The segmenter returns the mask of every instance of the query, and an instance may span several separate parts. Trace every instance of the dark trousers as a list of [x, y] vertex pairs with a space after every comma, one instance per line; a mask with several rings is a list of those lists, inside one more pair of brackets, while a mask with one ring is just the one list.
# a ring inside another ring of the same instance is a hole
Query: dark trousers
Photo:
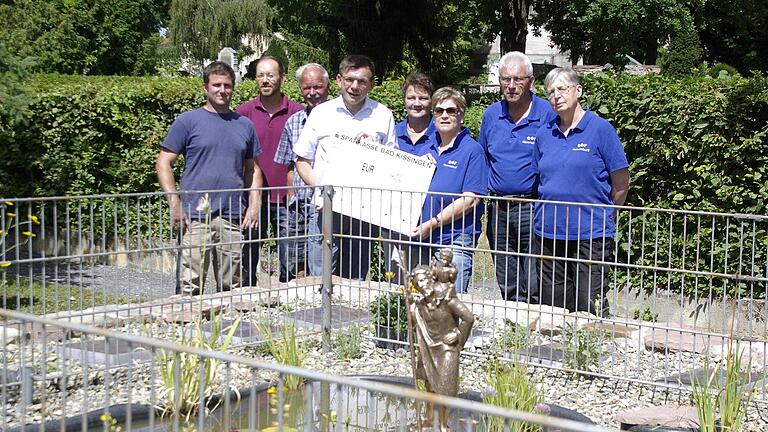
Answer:
[[491, 249], [498, 252], [492, 254], [494, 262], [496, 279], [501, 291], [502, 296], [505, 300], [539, 303], [536, 262], [535, 258], [512, 255], [508, 253], [532, 253], [533, 203], [502, 200], [496, 200], [489, 207], [489, 215], [486, 232]]
[[287, 257], [288, 253], [285, 240], [287, 229], [287, 209], [285, 205], [276, 203], [268, 203], [264, 202], [261, 207], [259, 223], [256, 229], [244, 231], [244, 241], [242, 255], [242, 286], [257, 286], [258, 265], [261, 247], [264, 239], [268, 239], [270, 231], [268, 227], [272, 226], [272, 231], [277, 239], [277, 244], [279, 263], [279, 281], [284, 282], [288, 281]]
[[[607, 293], [609, 289], [609, 268], [607, 264], [614, 260], [614, 239], [605, 237], [583, 240], [557, 240], [535, 236], [543, 258], [539, 260], [539, 276], [541, 283], [540, 294], [542, 303], [567, 309], [572, 312], [585, 311], [600, 316], [608, 315]], [[566, 261], [557, 258], [568, 258], [607, 263], [605, 264], [595, 264], [582, 262]]]
[[[379, 227], [357, 219], [333, 212], [333, 227], [334, 239], [333, 244], [332, 273], [345, 278], [364, 280], [369, 272], [372, 246], [374, 240], [378, 238], [380, 231]], [[322, 226], [322, 215], [321, 213], [319, 225]], [[345, 235], [344, 239], [338, 236]]]

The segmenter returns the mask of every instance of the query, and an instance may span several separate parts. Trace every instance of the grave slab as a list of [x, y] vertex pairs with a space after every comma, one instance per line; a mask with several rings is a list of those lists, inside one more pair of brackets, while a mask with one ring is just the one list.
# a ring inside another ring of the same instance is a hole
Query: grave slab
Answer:
[[[371, 321], [372, 315], [367, 311], [358, 309], [354, 309], [341, 305], [331, 305], [331, 322], [332, 328], [339, 328], [349, 326], [355, 324], [365, 324]], [[294, 320], [297, 326], [313, 329], [318, 329], [322, 327], [323, 313], [322, 307], [318, 307], [294, 312], [287, 315], [287, 318]]]
[[[258, 327], [251, 323], [246, 321], [241, 321], [234, 332], [230, 343], [234, 345], [251, 344], [261, 342], [265, 340], [259, 332]], [[222, 343], [225, 339], [231, 327], [236, 322], [233, 320], [223, 319], [219, 322], [222, 327], [219, 333], [219, 342]], [[210, 338], [211, 336], [213, 323], [207, 322], [200, 327], [206, 337]], [[276, 328], [272, 328], [272, 335], [278, 334]]]
[[[687, 372], [672, 375], [656, 380], [657, 382], [676, 383], [691, 386], [693, 382], [706, 383], [713, 372], [716, 374], [715, 378], [721, 385], [725, 385], [725, 372], [722, 367], [714, 365], [710, 365], [710, 367], [697, 368]], [[762, 378], [762, 374], [742, 372], [740, 375], [741, 379], [744, 384], [750, 384]]]
[[532, 363], [536, 363], [544, 365], [552, 365], [561, 364], [563, 357], [563, 352], [561, 347], [556, 344], [547, 344], [543, 345], [539, 345], [528, 348], [522, 349], [518, 354], [521, 361], [526, 361]]
[[616, 419], [621, 425], [623, 431], [635, 426], [655, 426], [673, 428], [689, 428], [698, 430], [698, 419], [695, 406], [679, 405], [666, 405], [662, 406], [656, 406], [621, 412], [616, 415]]
[[710, 337], [705, 335], [675, 330], [657, 329], [652, 328], [650, 329], [644, 329], [644, 339], [645, 347], [652, 350], [662, 352], [689, 352], [702, 354], [715, 347], [723, 344], [725, 338], [719, 337]]
[[465, 348], [473, 347], [474, 348], [480, 348], [484, 346], [489, 345], [493, 342], [493, 333], [490, 331], [472, 328], [472, 329], [465, 345]]
[[107, 340], [91, 340], [83, 342], [76, 342], [57, 346], [56, 351], [66, 359], [79, 361], [91, 366], [103, 366], [107, 364], [111, 366], [127, 365], [135, 361], [146, 361], [151, 360], [152, 356], [150, 349], [143, 348], [134, 344], [132, 345], [122, 340], [111, 339]]

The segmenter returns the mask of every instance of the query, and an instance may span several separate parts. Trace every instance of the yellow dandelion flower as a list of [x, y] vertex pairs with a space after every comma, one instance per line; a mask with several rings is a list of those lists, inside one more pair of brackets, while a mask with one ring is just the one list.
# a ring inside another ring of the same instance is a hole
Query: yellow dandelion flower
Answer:
[[0, 267], [9, 267], [11, 264], [11, 262], [7, 261], [3, 261], [1, 262], [0, 263]]
[[7, 201], [5, 201], [4, 204], [9, 206], [13, 206], [14, 205], [13, 202]]
[[103, 414], [100, 417], [101, 422], [106, 422], [107, 420], [107, 416]]
[[10, 217], [15, 217], [16, 215], [15, 213], [9, 212], [5, 214]]
[[31, 237], [36, 237], [36, 234], [29, 231], [24, 231], [20, 234]]
[[36, 224], [40, 224], [40, 222], [39, 218], [35, 215], [28, 215], [29, 220], [30, 220]]
[[390, 271], [389, 271], [385, 273], [386, 279], [390, 281], [395, 278], [395, 273]]
[[276, 389], [275, 386], [272, 386], [268, 388], [267, 391], [268, 394], [272, 394], [276, 393]]

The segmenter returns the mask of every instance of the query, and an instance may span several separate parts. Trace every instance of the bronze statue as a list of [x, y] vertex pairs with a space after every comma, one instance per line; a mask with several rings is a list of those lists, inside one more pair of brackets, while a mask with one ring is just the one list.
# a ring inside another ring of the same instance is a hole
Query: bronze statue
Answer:
[[[472, 313], [455, 295], [456, 268], [450, 264], [452, 256], [449, 250], [442, 250], [440, 263], [430, 266], [418, 266], [411, 273], [411, 281], [413, 285], [423, 297], [410, 302], [409, 312], [410, 320], [419, 348], [418, 363], [415, 374], [416, 378], [425, 380], [427, 391], [448, 396], [456, 396], [459, 388], [459, 375], [460, 353], [470, 333], [474, 320]], [[440, 407], [439, 419], [441, 430], [447, 430], [447, 408]], [[434, 415], [429, 407], [428, 412], [428, 421]]]

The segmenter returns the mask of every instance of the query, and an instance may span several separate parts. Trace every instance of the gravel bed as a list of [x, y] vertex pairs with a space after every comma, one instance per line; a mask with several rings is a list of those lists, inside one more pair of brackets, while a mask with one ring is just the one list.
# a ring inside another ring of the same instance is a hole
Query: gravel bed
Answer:
[[[27, 424], [44, 419], [55, 419], [120, 403], [150, 403], [157, 398], [161, 390], [155, 368], [151, 363], [137, 363], [129, 367], [113, 368], [106, 374], [104, 370], [86, 369], [77, 361], [64, 361], [51, 346], [42, 347], [38, 344], [22, 346], [26, 365], [40, 364], [44, 355], [49, 369], [45, 372], [49, 379], [43, 392], [39, 381], [35, 400], [28, 407], [20, 403], [18, 387], [7, 387], [0, 397], [3, 403], [7, 428], [18, 426], [21, 418]], [[690, 404], [690, 395], [687, 391], [638, 384], [597, 377], [585, 377], [560, 370], [541, 367], [528, 367], [529, 372], [546, 395], [545, 401], [578, 411], [604, 427], [618, 428], [615, 416], [620, 411], [672, 403]], [[409, 355], [405, 349], [395, 351], [377, 348], [369, 337], [363, 339], [363, 355], [359, 359], [339, 360], [334, 353], [322, 353], [317, 335], [309, 335], [304, 341], [310, 349], [305, 368], [340, 375], [372, 375], [411, 376]], [[688, 353], [669, 354], [665, 357], [660, 354], [642, 349], [622, 338], [610, 344], [611, 353], [601, 362], [599, 372], [652, 380], [674, 373], [682, 365], [688, 370], [705, 362], [704, 356]], [[480, 391], [486, 386], [484, 372], [487, 360], [481, 355], [489, 353], [488, 347], [471, 348], [469, 354], [462, 357], [460, 391]], [[231, 385], [240, 388], [248, 387], [252, 382], [272, 382], [278, 377], [274, 372], [232, 364], [229, 370]], [[768, 413], [766, 404], [752, 404], [743, 431], [768, 431]], [[167, 338], [173, 335], [167, 325], [154, 323], [140, 324], [133, 323], [120, 330], [125, 332]], [[259, 347], [251, 345], [230, 348], [229, 353], [270, 362], [274, 360]], [[12, 344], [5, 348], [6, 357], [2, 361], [7, 369], [18, 368], [20, 346]], [[220, 365], [218, 379], [214, 387], [219, 394], [224, 389], [226, 372], [224, 365]], [[559, 338], [537, 335], [536, 343], [554, 342]], [[245, 319], [265, 318], [263, 312], [244, 314]], [[296, 306], [306, 306], [306, 302], [298, 300]], [[68, 378], [54, 379], [64, 373]], [[272, 315], [276, 317], [279, 311], [272, 310]], [[80, 338], [74, 337], [69, 341], [77, 342]]]

